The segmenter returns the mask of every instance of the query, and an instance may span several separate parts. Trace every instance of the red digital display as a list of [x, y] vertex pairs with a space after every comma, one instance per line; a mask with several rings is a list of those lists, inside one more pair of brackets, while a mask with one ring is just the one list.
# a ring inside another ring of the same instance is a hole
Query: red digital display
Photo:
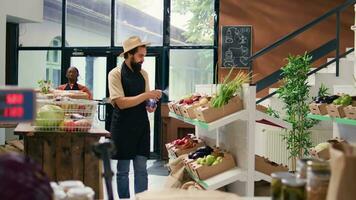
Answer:
[[7, 108], [6, 108], [0, 112], [1, 114], [2, 112], [3, 117], [14, 118], [22, 118], [24, 115], [24, 111], [23, 107], [9, 107]]
[[15, 93], [11, 94], [10, 92], [10, 94], [6, 94], [6, 104], [10, 105], [14, 105], [23, 104], [24, 102], [24, 98], [23, 94]]

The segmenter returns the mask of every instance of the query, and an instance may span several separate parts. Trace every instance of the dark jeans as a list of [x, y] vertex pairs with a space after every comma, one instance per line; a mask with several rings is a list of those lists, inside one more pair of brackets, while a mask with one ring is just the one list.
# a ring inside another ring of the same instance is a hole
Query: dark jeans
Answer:
[[[143, 156], [137, 156], [133, 159], [134, 173], [134, 185], [135, 193], [139, 193], [144, 191], [147, 190], [148, 184], [147, 163], [147, 158]], [[130, 160], [118, 160], [117, 167], [117, 185], [118, 193], [120, 198], [130, 198], [129, 181]]]

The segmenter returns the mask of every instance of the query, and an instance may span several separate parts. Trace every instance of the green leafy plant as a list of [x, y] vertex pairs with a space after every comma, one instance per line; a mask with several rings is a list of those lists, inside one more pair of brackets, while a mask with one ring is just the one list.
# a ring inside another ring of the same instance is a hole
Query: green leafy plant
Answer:
[[237, 92], [241, 91], [242, 85], [243, 83], [248, 82], [250, 78], [250, 74], [249, 73], [245, 73], [241, 71], [237, 73], [237, 74], [231, 81], [230, 79], [233, 69], [233, 67], [225, 78], [218, 91], [217, 95], [213, 98], [211, 102], [211, 106], [215, 108], [219, 108], [228, 103], [228, 102]]
[[324, 97], [330, 95], [328, 91], [328, 88], [323, 84], [322, 83], [318, 91], [318, 96], [320, 97]]
[[38, 83], [40, 90], [40, 92], [44, 94], [48, 94], [50, 91], [51, 86], [51, 82], [49, 79], [48, 81], [44, 80], [40, 80], [36, 82]]
[[266, 111], [266, 115], [267, 113], [268, 115], [276, 118], [280, 118], [280, 116], [278, 112], [272, 108], [273, 107], [268, 106]]
[[292, 161], [292, 170], [295, 171], [296, 159], [308, 154], [308, 149], [312, 146], [310, 128], [316, 124], [316, 121], [306, 117], [309, 112], [308, 103], [310, 87], [307, 83], [308, 74], [311, 64], [311, 57], [306, 53], [302, 56], [299, 55], [295, 56], [291, 55], [287, 58], [288, 62], [286, 66], [282, 68], [283, 84], [284, 85], [277, 90], [279, 97], [285, 104], [286, 115], [285, 120], [293, 125], [292, 127], [283, 137], [287, 144], [287, 150], [289, 150]]

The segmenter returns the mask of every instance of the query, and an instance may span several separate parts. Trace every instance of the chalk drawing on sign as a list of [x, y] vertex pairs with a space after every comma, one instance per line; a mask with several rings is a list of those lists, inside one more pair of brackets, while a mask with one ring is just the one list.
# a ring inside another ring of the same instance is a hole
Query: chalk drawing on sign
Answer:
[[225, 43], [233, 43], [234, 42], [232, 34], [231, 29], [228, 29], [226, 33], [225, 39]]
[[242, 45], [239, 45], [241, 46], [237, 48], [235, 47], [230, 47], [225, 53], [224, 62], [224, 66], [226, 67], [237, 66], [239, 62], [245, 65], [249, 64], [248, 63], [248, 48]]
[[235, 65], [234, 60], [233, 53], [229, 48], [229, 50], [225, 52], [224, 62], [223, 65], [227, 67], [231, 67]]

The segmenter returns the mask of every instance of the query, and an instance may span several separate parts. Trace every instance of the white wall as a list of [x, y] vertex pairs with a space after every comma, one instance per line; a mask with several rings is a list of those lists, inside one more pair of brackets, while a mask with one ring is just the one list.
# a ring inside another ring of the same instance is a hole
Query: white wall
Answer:
[[[5, 62], [6, 48], [6, 21], [13, 22], [21, 23], [28, 22], [41, 22], [43, 18], [43, 0], [1, 0], [0, 5], [0, 86], [5, 84], [5, 66], [6, 60]], [[5, 143], [5, 129], [0, 129], [0, 145]]]
[[6, 34], [6, 21], [19, 23], [34, 22], [41, 22], [43, 18], [43, 0], [1, 0], [0, 5], [0, 85], [5, 85], [5, 66]]

